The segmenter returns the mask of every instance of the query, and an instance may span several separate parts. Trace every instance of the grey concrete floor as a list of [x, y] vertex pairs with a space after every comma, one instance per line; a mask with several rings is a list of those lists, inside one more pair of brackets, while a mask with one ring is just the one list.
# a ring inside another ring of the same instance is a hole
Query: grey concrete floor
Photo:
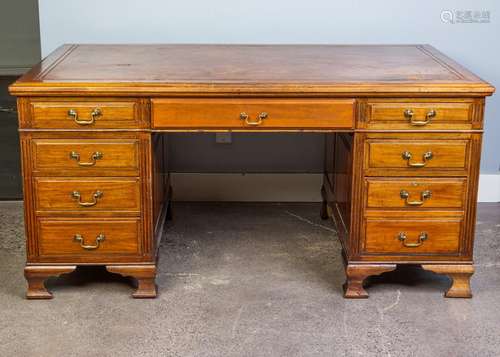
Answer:
[[[17, 113], [8, 111], [0, 110], [0, 151], [2, 154], [2, 159], [0, 167], [0, 199], [4, 200], [9, 199], [18, 199], [22, 197], [22, 181], [20, 163], [20, 151], [18, 127], [18, 120]], [[18, 76], [0, 76], [0, 108], [7, 109], [16, 109], [16, 98], [8, 94], [8, 86], [16, 80]]]
[[332, 225], [318, 218], [319, 204], [175, 204], [174, 221], [169, 223], [168, 238], [161, 246], [158, 277], [159, 297], [154, 300], [135, 300], [130, 297], [132, 290], [131, 281], [97, 268], [86, 268], [47, 282], [56, 299], [48, 301], [24, 301], [25, 283], [23, 278], [24, 250], [21, 203], [0, 201], [0, 356], [334, 356], [499, 356], [500, 349], [500, 204], [481, 204], [479, 210], [475, 255], [477, 271], [472, 280], [474, 299], [445, 299], [441, 296], [449, 283], [447, 278], [414, 268], [398, 270], [372, 279], [368, 289], [371, 296], [366, 300], [344, 300], [340, 292], [344, 277], [339, 246]]

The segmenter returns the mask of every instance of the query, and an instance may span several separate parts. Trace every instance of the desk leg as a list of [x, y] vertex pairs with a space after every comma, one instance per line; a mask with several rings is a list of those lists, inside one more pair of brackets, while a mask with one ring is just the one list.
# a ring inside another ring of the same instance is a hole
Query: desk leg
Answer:
[[380, 275], [382, 273], [391, 271], [396, 269], [396, 264], [347, 264], [345, 269], [346, 275], [346, 281], [343, 287], [344, 289], [344, 298], [368, 298], [369, 296], [363, 286], [364, 280], [370, 276]]
[[326, 190], [324, 186], [327, 183], [324, 183], [321, 189], [322, 200], [320, 214], [321, 219], [325, 220], [329, 218], [328, 209], [327, 195]]
[[167, 207], [166, 220], [171, 221], [173, 220], [172, 205], [172, 201], [173, 191], [171, 186], [168, 186], [168, 191], [167, 198], [168, 202]]
[[137, 290], [131, 295], [135, 298], [155, 298], [157, 295], [157, 288], [155, 283], [156, 271], [156, 265], [109, 265], [105, 267], [109, 272], [116, 273], [126, 277], [127, 276], [134, 277], [137, 281]]
[[450, 264], [426, 264], [428, 265], [422, 265], [422, 269], [431, 271], [437, 274], [441, 274], [448, 275], [453, 283], [444, 295], [445, 297], [452, 298], [471, 298], [472, 294], [470, 286], [470, 280], [474, 272], [474, 266], [471, 264], [456, 264], [458, 265]]
[[28, 287], [26, 295], [26, 299], [52, 299], [53, 295], [49, 292], [45, 286], [45, 280], [52, 276], [56, 277], [60, 275], [65, 273], [69, 273], [73, 272], [76, 268], [76, 266], [26, 266], [24, 270], [24, 274], [28, 284]]

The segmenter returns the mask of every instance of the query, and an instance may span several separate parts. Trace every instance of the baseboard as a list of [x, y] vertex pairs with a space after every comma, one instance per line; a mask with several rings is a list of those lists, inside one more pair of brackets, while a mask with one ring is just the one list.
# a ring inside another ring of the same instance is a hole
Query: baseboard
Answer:
[[[322, 174], [240, 174], [222, 173], [218, 174], [194, 173], [175, 173], [171, 174], [175, 201], [226, 201], [249, 202], [321, 202], [320, 188], [322, 183]], [[478, 202], [500, 202], [500, 175], [480, 174]]]
[[481, 174], [480, 176], [479, 185], [478, 202], [500, 202], [500, 175], [492, 174]]
[[22, 75], [31, 69], [31, 67], [20, 67], [4, 66], [0, 66], [0, 76], [18, 76]]
[[226, 201], [249, 202], [321, 202], [321, 195], [320, 191], [322, 183], [323, 174], [242, 174], [222, 173], [218, 174], [204, 173], [172, 173], [173, 201]]

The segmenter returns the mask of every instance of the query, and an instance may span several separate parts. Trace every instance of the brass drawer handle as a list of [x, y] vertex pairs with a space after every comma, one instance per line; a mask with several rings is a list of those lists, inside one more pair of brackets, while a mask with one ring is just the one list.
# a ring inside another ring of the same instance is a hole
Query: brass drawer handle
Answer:
[[401, 242], [402, 242], [403, 246], [410, 248], [415, 248], [421, 246], [425, 240], [426, 241], [428, 238], [428, 233], [426, 232], [421, 232], [416, 243], [407, 243], [406, 241], [407, 237], [406, 233], [402, 232], [400, 232], [397, 237]]
[[100, 243], [104, 241], [105, 239], [105, 235], [101, 233], [101, 234], [98, 235], [95, 240], [95, 245], [86, 245], [84, 242], [84, 238], [82, 235], [78, 234], [77, 233], [74, 237], [74, 241], [79, 242], [81, 247], [86, 250], [94, 250], [99, 248], [100, 247]]
[[410, 196], [409, 192], [405, 190], [401, 190], [400, 193], [400, 197], [405, 200], [405, 204], [411, 206], [420, 206], [424, 204], [425, 200], [430, 199], [432, 196], [432, 192], [429, 190], [425, 190], [421, 192], [421, 200], [419, 201], [409, 201], [409, 196]]
[[68, 112], [68, 116], [75, 121], [75, 123], [79, 124], [80, 125], [90, 125], [94, 123], [97, 117], [101, 116], [102, 112], [99, 108], [95, 108], [90, 114], [91, 118], [90, 120], [79, 120], [78, 117], [78, 113], [75, 109], [70, 109]]
[[69, 153], [70, 159], [76, 160], [79, 166], [87, 167], [96, 165], [96, 161], [102, 159], [103, 155], [101, 152], [94, 152], [91, 156], [91, 161], [87, 162], [81, 162], [80, 159], [80, 154], [77, 152], [73, 151]]
[[93, 200], [90, 202], [82, 202], [81, 197], [81, 195], [79, 191], [74, 191], [70, 194], [73, 198], [79, 200], [77, 201], [80, 206], [87, 207], [93, 206], [97, 204], [98, 200], [99, 199], [103, 196], [103, 192], [98, 190], [99, 191], [95, 191], [92, 197], [93, 197]]
[[252, 126], [257, 126], [262, 124], [264, 119], [265, 119], [268, 117], [268, 113], [264, 112], [262, 112], [258, 115], [258, 119], [257, 121], [253, 121], [249, 120], [250, 118], [248, 114], [244, 112], [240, 113], [240, 119], [245, 121], [245, 124]]
[[415, 120], [413, 110], [409, 109], [405, 109], [404, 114], [405, 118], [409, 120], [410, 124], [414, 126], [424, 126], [430, 123], [431, 120], [436, 117], [437, 113], [434, 109], [432, 109], [427, 112], [425, 121], [421, 121]]
[[426, 166], [426, 165], [428, 161], [429, 160], [433, 158], [433, 154], [431, 151], [425, 152], [422, 156], [423, 162], [417, 163], [409, 161], [412, 159], [412, 153], [408, 151], [406, 151], [402, 153], [402, 158], [407, 161], [407, 165], [410, 167], [414, 167], [418, 168]]

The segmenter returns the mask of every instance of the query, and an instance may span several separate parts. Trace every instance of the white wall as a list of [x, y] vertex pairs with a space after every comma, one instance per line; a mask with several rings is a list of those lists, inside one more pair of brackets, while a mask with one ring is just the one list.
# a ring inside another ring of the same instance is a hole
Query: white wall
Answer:
[[[500, 2], [493, 0], [449, 0], [445, 1], [391, 0], [378, 1], [368, 0], [335, 1], [331, 0], [215, 0], [207, 1], [181, 0], [43, 0], [39, 1], [42, 51], [44, 56], [62, 43], [430, 43], [493, 84], [500, 85], [499, 57], [500, 53], [500, 23], [496, 17], [500, 12]], [[482, 163], [482, 173], [497, 174], [500, 163], [500, 141], [496, 137], [500, 131], [500, 94], [488, 99], [486, 115], [486, 130]], [[492, 22], [483, 24], [445, 23], [440, 19], [442, 10], [469, 10], [490, 11]]]

